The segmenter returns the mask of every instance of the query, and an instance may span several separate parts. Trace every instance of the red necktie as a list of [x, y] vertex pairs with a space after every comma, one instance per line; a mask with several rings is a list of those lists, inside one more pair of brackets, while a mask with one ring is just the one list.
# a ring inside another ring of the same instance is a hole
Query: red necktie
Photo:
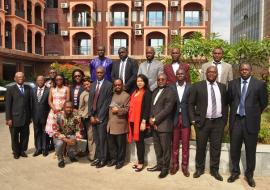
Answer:
[[95, 112], [96, 111], [97, 101], [99, 94], [100, 87], [100, 83], [98, 80], [97, 85], [94, 97], [93, 104], [93, 111]]

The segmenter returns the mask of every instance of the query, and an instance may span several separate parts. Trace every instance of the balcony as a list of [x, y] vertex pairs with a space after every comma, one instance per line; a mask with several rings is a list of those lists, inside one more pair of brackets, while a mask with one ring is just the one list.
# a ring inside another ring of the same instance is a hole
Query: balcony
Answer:
[[73, 55], [90, 55], [91, 49], [91, 47], [89, 46], [76, 46], [74, 47], [73, 48]]
[[17, 41], [16, 42], [16, 47], [14, 47], [18, 50], [20, 50], [25, 51], [25, 42]]
[[25, 11], [23, 10], [15, 10], [15, 15], [24, 19], [25, 17]]
[[38, 18], [35, 18], [35, 24], [42, 27], [42, 20]]
[[90, 20], [88, 19], [82, 20], [75, 18], [73, 18], [73, 26], [76, 27], [89, 27], [90, 25]]
[[35, 47], [35, 53], [41, 55], [42, 55], [42, 47]]

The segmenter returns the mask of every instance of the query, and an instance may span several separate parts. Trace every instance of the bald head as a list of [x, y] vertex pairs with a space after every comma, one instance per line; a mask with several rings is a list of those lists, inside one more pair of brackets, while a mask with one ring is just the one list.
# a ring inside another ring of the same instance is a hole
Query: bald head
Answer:
[[213, 66], [209, 66], [206, 71], [206, 77], [209, 82], [212, 83], [215, 81], [216, 81], [218, 74], [218, 72], [217, 67], [212, 65]]
[[38, 77], [37, 75], [36, 82], [37, 86], [41, 88], [43, 87], [45, 83], [45, 79], [44, 76], [40, 75]]
[[155, 49], [153, 47], [149, 46], [147, 47], [146, 48], [146, 57], [148, 61], [152, 61], [154, 59], [155, 53]]
[[15, 75], [14, 79], [17, 84], [22, 85], [23, 84], [25, 79], [24, 74], [23, 72], [16, 72]]
[[171, 49], [171, 53], [172, 61], [173, 63], [181, 61], [180, 60], [180, 55], [181, 57], [180, 49], [178, 48], [173, 48]]
[[98, 80], [99, 81], [103, 80], [105, 74], [105, 70], [104, 67], [100, 66], [96, 69], [96, 76]]
[[105, 47], [103, 46], [98, 46], [97, 51], [97, 55], [98, 53], [99, 58], [104, 58], [105, 54]]

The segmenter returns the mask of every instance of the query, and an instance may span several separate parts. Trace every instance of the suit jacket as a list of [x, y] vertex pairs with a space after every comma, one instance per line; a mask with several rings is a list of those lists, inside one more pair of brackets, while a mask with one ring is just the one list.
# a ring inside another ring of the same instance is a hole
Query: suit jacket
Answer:
[[[195, 121], [198, 127], [202, 127], [204, 126], [206, 117], [208, 102], [207, 82], [205, 81], [206, 80], [195, 83], [191, 88], [191, 90], [189, 100], [189, 113], [190, 119], [191, 121]], [[224, 84], [217, 82], [220, 91], [221, 97], [221, 105], [222, 119], [224, 122], [224, 126], [225, 126], [227, 122], [228, 112], [227, 100], [226, 91], [226, 87]]]
[[190, 93], [190, 89], [191, 87], [187, 82], [184, 91], [184, 93], [181, 102], [180, 101], [178, 95], [176, 83], [174, 84], [172, 84], [171, 87], [175, 92], [176, 93], [178, 98], [177, 99], [177, 103], [175, 107], [174, 123], [174, 127], [177, 127], [178, 123], [179, 115], [179, 111], [181, 107], [182, 120], [182, 124], [184, 128], [190, 127], [190, 122], [188, 112], [188, 101]]
[[[261, 114], [266, 107], [267, 107], [268, 101], [268, 94], [267, 90], [266, 85], [263, 81], [258, 80], [253, 77], [251, 77], [246, 94], [245, 103], [246, 125], [249, 133], [258, 133], [260, 128]], [[240, 101], [241, 95], [241, 80], [240, 78], [230, 81], [228, 87], [228, 100], [230, 107], [230, 120], [229, 122], [231, 130], [234, 126], [234, 123]]]
[[[220, 81], [217, 81], [224, 84], [227, 86], [229, 81], [233, 80], [233, 76], [232, 65], [225, 62], [221, 62], [222, 73], [221, 74]], [[206, 71], [209, 66], [213, 65], [213, 61], [205, 63], [202, 65], [201, 72], [201, 77], [200, 75], [201, 80], [206, 80]]]
[[27, 125], [29, 125], [31, 120], [31, 100], [32, 96], [31, 87], [27, 85], [24, 85], [24, 94], [23, 96], [21, 92], [17, 85], [17, 84], [14, 85], [9, 87], [7, 90], [5, 99], [6, 99], [5, 105], [6, 113], [6, 120], [12, 120], [13, 124], [11, 124], [15, 127], [19, 127]]
[[153, 104], [156, 96], [159, 90], [159, 88], [155, 89], [152, 95], [151, 108], [151, 112], [150, 116], [155, 118], [155, 125], [157, 125], [157, 131], [160, 132], [172, 132], [173, 128], [174, 113], [173, 112], [176, 104], [177, 98], [176, 100], [177, 95], [174, 90], [173, 91], [171, 87], [167, 86], [163, 90], [158, 99], [155, 105]]
[[[74, 105], [74, 108], [77, 109], [79, 108], [80, 96], [81, 94], [84, 90], [83, 86], [81, 85], [79, 89], [78, 95], [77, 98], [77, 106]], [[72, 85], [70, 88], [70, 102], [71, 100], [74, 104], [74, 95], [75, 87], [77, 86]]]
[[78, 110], [80, 117], [84, 118], [88, 118], [88, 106], [89, 92], [85, 90], [85, 91], [82, 92], [80, 96], [80, 99], [79, 106]]
[[[164, 72], [167, 76], [168, 80], [168, 84], [173, 84], [177, 82], [176, 76], [173, 70], [172, 64], [166, 64], [164, 67]], [[178, 68], [183, 68], [186, 72], [186, 82], [190, 83], [190, 79], [189, 68], [190, 70], [189, 64], [185, 63], [180, 63], [180, 67]]]
[[32, 107], [32, 111], [33, 123], [36, 124], [39, 122], [43, 125], [45, 125], [47, 120], [48, 115], [50, 110], [50, 107], [48, 103], [49, 90], [50, 89], [45, 86], [40, 102], [38, 102], [37, 92], [38, 94], [38, 89], [36, 86], [33, 90]]
[[152, 60], [152, 63], [150, 65], [148, 71], [147, 69], [148, 63], [146, 61], [140, 64], [138, 72], [138, 76], [140, 74], [144, 74], [149, 80], [149, 86], [151, 91], [155, 91], [154, 90], [157, 86], [157, 78], [160, 73], [163, 73], [163, 64], [160, 62], [156, 60]]
[[[127, 60], [125, 70], [125, 86], [126, 90], [128, 93], [132, 93], [135, 90], [136, 86], [136, 81], [138, 70], [138, 65], [137, 61], [133, 59], [128, 57]], [[118, 78], [119, 78], [120, 65], [121, 61], [117, 61], [119, 62], [114, 63], [112, 67], [112, 71], [111, 76], [113, 81]]]
[[104, 80], [100, 88], [98, 99], [97, 98], [96, 112], [93, 111], [93, 102], [96, 90], [97, 81], [96, 81], [91, 85], [89, 93], [88, 107], [88, 111], [89, 117], [93, 116], [97, 116], [102, 123], [104, 122], [106, 123], [108, 119], [108, 116], [109, 106], [111, 102], [112, 96], [112, 83], [106, 80]]
[[[127, 118], [129, 107], [130, 98], [129, 94], [124, 91], [120, 93], [122, 94], [117, 94], [115, 93], [112, 98], [112, 106], [110, 106], [109, 113], [109, 120], [107, 126], [107, 131], [109, 134], [113, 134], [117, 135], [120, 134], [124, 134], [128, 132], [128, 118]], [[111, 110], [111, 107], [115, 107], [115, 103], [117, 105], [118, 109], [118, 110], [117, 114], [113, 114]]]

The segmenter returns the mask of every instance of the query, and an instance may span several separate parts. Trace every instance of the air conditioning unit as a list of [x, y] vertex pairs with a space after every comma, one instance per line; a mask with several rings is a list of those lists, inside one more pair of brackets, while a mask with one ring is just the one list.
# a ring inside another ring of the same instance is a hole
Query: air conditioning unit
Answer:
[[138, 8], [142, 7], [142, 2], [140, 1], [135, 1], [134, 3], [134, 7]]
[[178, 35], [178, 30], [171, 30], [171, 35]]
[[61, 3], [60, 6], [62, 9], [68, 8], [69, 7], [68, 3]]
[[171, 5], [170, 3], [171, 7], [178, 7], [179, 3], [180, 2], [173, 0], [175, 1], [171, 1]]
[[68, 36], [68, 31], [64, 30], [61, 30], [61, 36]]
[[142, 34], [142, 30], [135, 30], [135, 35], [137, 36], [141, 36]]
[[135, 29], [137, 30], [138, 29], [142, 29], [142, 24], [135, 24]]

